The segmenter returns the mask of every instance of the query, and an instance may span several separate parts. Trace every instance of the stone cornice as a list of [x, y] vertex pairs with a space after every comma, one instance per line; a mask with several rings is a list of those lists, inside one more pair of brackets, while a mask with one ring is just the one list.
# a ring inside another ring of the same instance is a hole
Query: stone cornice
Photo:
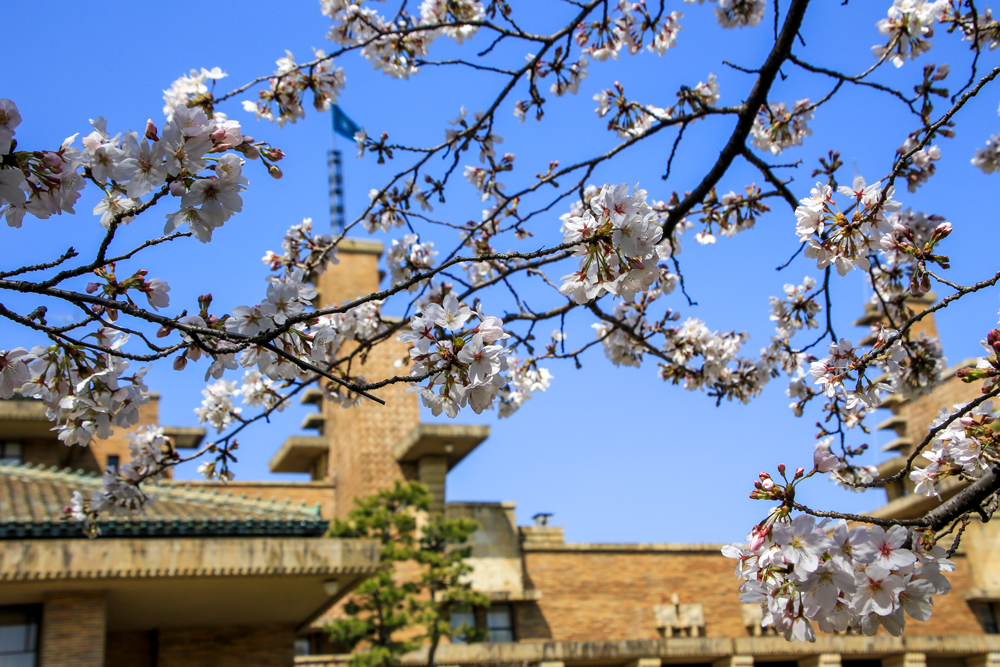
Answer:
[[0, 542], [0, 582], [47, 581], [65, 579], [121, 579], [195, 577], [237, 577], [241, 576], [369, 574], [375, 570], [378, 560], [378, 546], [376, 541], [320, 538], [188, 538], [101, 539], [92, 540], [64, 539], [44, 540], [8, 540]]

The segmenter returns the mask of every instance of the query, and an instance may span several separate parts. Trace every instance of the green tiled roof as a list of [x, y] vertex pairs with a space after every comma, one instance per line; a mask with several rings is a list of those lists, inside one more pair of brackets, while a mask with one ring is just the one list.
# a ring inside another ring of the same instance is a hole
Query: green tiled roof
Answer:
[[[287, 501], [253, 499], [224, 492], [149, 485], [144, 488], [153, 501], [148, 505], [144, 515], [137, 517], [106, 517], [98, 524], [104, 537], [221, 536], [316, 536], [325, 533], [328, 522], [320, 517], [318, 505], [293, 504]], [[74, 491], [79, 491], [86, 497], [103, 488], [102, 478], [95, 473], [0, 462], [0, 539], [85, 537], [75, 521], [62, 521], [63, 508], [69, 505]]]

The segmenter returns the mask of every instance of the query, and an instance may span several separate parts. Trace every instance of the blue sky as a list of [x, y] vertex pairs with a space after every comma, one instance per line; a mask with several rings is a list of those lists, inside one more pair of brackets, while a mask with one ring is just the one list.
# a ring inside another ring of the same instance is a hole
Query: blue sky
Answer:
[[[491, 424], [493, 435], [449, 476], [449, 500], [516, 500], [522, 524], [537, 512], [551, 512], [572, 541], [694, 542], [739, 540], [767, 508], [746, 498], [758, 470], [809, 464], [816, 412], [794, 419], [780, 378], [752, 405], [725, 404], [659, 381], [654, 367], [616, 369], [594, 348], [576, 371], [570, 362], [548, 364], [556, 380], [510, 420], [462, 413], [457, 421]], [[15, 100], [24, 119], [16, 134], [21, 148], [55, 148], [67, 135], [90, 132], [88, 119], [105, 115], [111, 132], [142, 128], [148, 117], [162, 125], [162, 89], [191, 68], [219, 66], [230, 75], [217, 86], [221, 93], [271, 70], [287, 48], [304, 62], [314, 47], [327, 49], [326, 20], [312, 0], [274, 2], [64, 3], [40, 16], [37, 4], [13, 0], [5, 4], [6, 51], [19, 56], [0, 72], [0, 96]], [[500, 149], [517, 154], [516, 169], [502, 178], [510, 190], [526, 184], [554, 158], [565, 164], [603, 152], [618, 142], [593, 111], [593, 94], [619, 80], [630, 97], [660, 106], [671, 104], [679, 84], [693, 85], [717, 73], [724, 105], [740, 103], [754, 79], [722, 64], [723, 59], [751, 68], [760, 64], [769, 49], [773, 7], [757, 28], [722, 31], [709, 7], [676, 3], [667, 6], [685, 13], [677, 46], [661, 58], [646, 53], [592, 66], [576, 98], [550, 99], [543, 122], [516, 123], [512, 101], [528, 97], [523, 89], [500, 108], [495, 131], [506, 139]], [[309, 216], [322, 226], [328, 218], [326, 156], [330, 143], [329, 116], [307, 109], [307, 119], [281, 129], [255, 120], [236, 102], [221, 109], [244, 124], [244, 131], [285, 150], [284, 179], [275, 182], [253, 163], [243, 171], [251, 180], [244, 207], [206, 246], [195, 242], [155, 250], [135, 266], [171, 283], [172, 309], [193, 308], [196, 295], [211, 290], [216, 312], [262, 299], [266, 272], [259, 256], [279, 246], [283, 230]], [[745, 349], [751, 355], [769, 342], [768, 297], [818, 271], [802, 257], [783, 273], [773, 271], [797, 249], [794, 215], [776, 199], [752, 231], [700, 248], [688, 236], [680, 259], [695, 308], [674, 293], [668, 305], [719, 330], [747, 330], [752, 336]], [[946, 216], [956, 229], [943, 248], [952, 257], [951, 279], [966, 285], [994, 273], [995, 180], [968, 164], [974, 152], [999, 126], [996, 89], [987, 88], [960, 119], [956, 138], [939, 142], [943, 155], [936, 176], [915, 194], [897, 193], [904, 206]], [[416, 145], [436, 144], [462, 105], [473, 111], [487, 105], [503, 81], [498, 76], [430, 66], [410, 81], [395, 81], [375, 71], [357, 53], [339, 60], [348, 75], [341, 106], [373, 136], [385, 130], [395, 142]], [[855, 167], [871, 181], [888, 172], [894, 150], [916, 126], [902, 108], [867, 90], [851, 89], [816, 111], [813, 136], [777, 161], [803, 160], [803, 167], [784, 172], [797, 196], [806, 196], [816, 160], [831, 148], [842, 151], [841, 181], [849, 181]], [[591, 183], [640, 182], [656, 200], [695, 186], [732, 130], [732, 119], [719, 117], [691, 126], [668, 181], [660, 180], [674, 133], [663, 132], [594, 172]], [[817, 65], [858, 73], [874, 62], [869, 48], [881, 39], [874, 25], [891, 3], [813, 3], [796, 52]], [[73, 215], [44, 221], [27, 218], [23, 229], [0, 228], [3, 265], [51, 260], [71, 244], [85, 256], [97, 247], [99, 226], [89, 212], [97, 198], [91, 187]], [[979, 354], [978, 342], [997, 320], [997, 291], [991, 289], [946, 310], [937, 320], [950, 363]], [[271, 479], [266, 462], [288, 434], [295, 432], [306, 410], [297, 406], [241, 438], [239, 479]], [[194, 425], [203, 365], [178, 374], [163, 364], [147, 376], [151, 388], [163, 393], [161, 421], [173, 425]], [[964, 43], [940, 29], [931, 52], [897, 70], [889, 65], [875, 79], [909, 92], [925, 63], [952, 63], [951, 89], [967, 79]], [[370, 188], [381, 186], [396, 164], [380, 166], [370, 157], [355, 161], [350, 145], [345, 148], [347, 217], [360, 213]], [[860, 315], [867, 288], [857, 272], [836, 283], [838, 334], [856, 341], [865, 333], [850, 324]], [[801, 489], [799, 497], [812, 506], [864, 511], [882, 503], [882, 493], [851, 494], [819, 481]], [[823, 97], [832, 82], [786, 66], [770, 97], [773, 101]], [[447, 203], [434, 212], [454, 222], [479, 219], [483, 205], [465, 180], [454, 180]], [[514, 11], [527, 29], [545, 31], [567, 12], [568, 4], [547, 0]], [[535, 239], [510, 248], [559, 243], [559, 209], [534, 220]], [[576, 313], [567, 319], [568, 347], [591, 340], [590, 317]], [[722, 193], [761, 180], [760, 176], [739, 162], [718, 187]], [[4, 348], [41, 342], [37, 336], [0, 321]], [[133, 223], [123, 234], [122, 248], [159, 232], [156, 214], [150, 224]], [[500, 45], [493, 57], [518, 66], [523, 60], [524, 45]], [[441, 56], [470, 55], [487, 44], [479, 37], [466, 49], [439, 42]], [[503, 312], [507, 297], [494, 292], [484, 296], [487, 312]], [[446, 250], [455, 244], [453, 232], [424, 232]], [[3, 294], [5, 305], [26, 312], [38, 303]], [[553, 296], [527, 293], [534, 309], [556, 305]], [[984, 51], [980, 70], [996, 66], [996, 54]], [[51, 306], [50, 317], [74, 317], [67, 307]], [[891, 438], [878, 433], [856, 441], [877, 445]], [[177, 474], [194, 478], [193, 465]]]

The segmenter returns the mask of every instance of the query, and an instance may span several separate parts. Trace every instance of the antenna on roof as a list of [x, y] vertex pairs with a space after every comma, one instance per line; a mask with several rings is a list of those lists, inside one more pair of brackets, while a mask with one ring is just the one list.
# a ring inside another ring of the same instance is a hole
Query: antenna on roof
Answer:
[[536, 526], [547, 526], [549, 521], [553, 515], [550, 513], [537, 513], [532, 517]]

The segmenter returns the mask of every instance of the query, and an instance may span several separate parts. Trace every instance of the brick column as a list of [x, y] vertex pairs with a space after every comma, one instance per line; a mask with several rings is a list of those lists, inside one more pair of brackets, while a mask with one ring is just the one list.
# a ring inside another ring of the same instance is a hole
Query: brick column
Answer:
[[105, 667], [106, 618], [106, 601], [103, 592], [53, 593], [44, 599], [39, 667]]
[[[393, 446], [405, 437], [419, 422], [419, 400], [417, 394], [406, 393], [407, 385], [400, 382], [371, 392], [386, 402], [385, 407], [363, 398], [358, 406], [346, 410], [330, 401], [324, 401], [325, 433], [330, 442], [329, 459], [330, 475], [335, 476], [336, 515], [343, 519], [354, 506], [353, 498], [364, 498], [381, 490], [392, 488], [395, 481], [405, 481], [404, 473], [393, 453]], [[344, 239], [339, 246], [339, 264], [330, 266], [316, 281], [320, 307], [343, 303], [378, 290], [380, 281], [378, 261], [383, 249], [382, 244], [368, 240]], [[404, 373], [405, 369], [395, 367], [396, 360], [408, 357], [408, 345], [393, 338], [380, 344], [363, 359], [357, 357], [350, 368], [352, 374], [360, 374], [371, 382]], [[346, 346], [342, 354], [349, 352], [350, 348]]]
[[433, 513], [443, 513], [445, 506], [445, 495], [447, 468], [447, 458], [443, 456], [423, 456], [418, 463], [418, 478], [421, 483], [427, 486], [433, 497], [430, 510]]
[[926, 654], [922, 653], [905, 653], [900, 655], [890, 656], [882, 659], [882, 663], [883, 667], [926, 667], [927, 663], [926, 658]]
[[713, 662], [711, 667], [753, 667], [754, 663], [754, 659], [752, 655], [733, 655]]
[[801, 659], [798, 662], [799, 667], [841, 667], [841, 654], [828, 653], [826, 654], [821, 654]]

